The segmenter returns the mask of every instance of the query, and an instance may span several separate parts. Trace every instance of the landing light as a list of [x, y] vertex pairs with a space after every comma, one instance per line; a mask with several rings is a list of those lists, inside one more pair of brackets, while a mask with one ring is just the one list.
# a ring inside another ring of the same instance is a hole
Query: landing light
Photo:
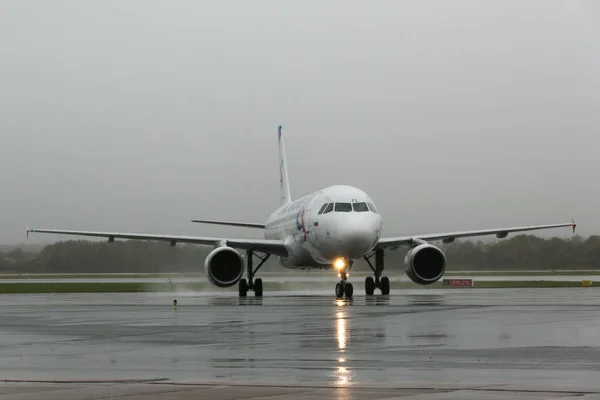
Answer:
[[339, 269], [343, 269], [345, 267], [345, 263], [343, 259], [339, 258], [334, 262], [334, 264], [335, 268]]

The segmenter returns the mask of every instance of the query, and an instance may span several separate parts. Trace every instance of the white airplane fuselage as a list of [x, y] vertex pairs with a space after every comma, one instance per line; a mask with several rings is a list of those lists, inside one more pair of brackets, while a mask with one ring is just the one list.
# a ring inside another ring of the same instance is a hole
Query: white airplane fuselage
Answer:
[[372, 252], [381, 236], [382, 226], [382, 219], [371, 198], [364, 191], [351, 186], [339, 185], [325, 188], [282, 206], [272, 213], [266, 222], [265, 239], [284, 240], [288, 255], [279, 259], [280, 264], [285, 267], [298, 269], [331, 268], [335, 260], [341, 258], [349, 263]]

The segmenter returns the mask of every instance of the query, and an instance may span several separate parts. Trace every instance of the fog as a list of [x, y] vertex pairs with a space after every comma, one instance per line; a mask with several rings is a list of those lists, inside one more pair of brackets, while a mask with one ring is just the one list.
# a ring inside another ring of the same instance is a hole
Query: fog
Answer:
[[[105, 1], [101, 2], [4, 0], [0, 20], [0, 244], [25, 242], [25, 227], [43, 228], [261, 237], [261, 231], [191, 224], [192, 218], [263, 222], [278, 204], [277, 125], [283, 124], [292, 194], [295, 198], [332, 184], [351, 184], [368, 192], [383, 215], [385, 236], [567, 222], [574, 217], [581, 236], [599, 233], [600, 62], [600, 3], [592, 1], [304, 1], [300, 2], [262, 1]], [[60, 236], [32, 235], [30, 244], [65, 240]], [[535, 233], [569, 237], [570, 228]]]

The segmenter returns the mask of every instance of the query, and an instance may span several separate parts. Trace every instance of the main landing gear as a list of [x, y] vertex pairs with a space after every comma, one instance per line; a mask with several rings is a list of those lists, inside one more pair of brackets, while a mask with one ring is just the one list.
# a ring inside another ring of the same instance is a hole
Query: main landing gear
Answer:
[[353, 285], [347, 281], [347, 271], [351, 268], [348, 266], [339, 273], [341, 280], [336, 284], [335, 291], [337, 299], [345, 297], [344, 296], [348, 299], [352, 298], [353, 294]]
[[[253, 250], [249, 249], [247, 251], [247, 279], [243, 278], [239, 280], [239, 297], [246, 297], [249, 290], [253, 290], [256, 297], [262, 297], [263, 293], [263, 286], [262, 279], [258, 278], [254, 279], [255, 274], [269, 258], [270, 254], [267, 253], [266, 255], [262, 256], [255, 254]], [[254, 270], [253, 267], [253, 257], [255, 256], [261, 260], [258, 265]]]
[[[390, 291], [390, 285], [389, 278], [385, 276], [382, 277], [381, 275], [384, 268], [384, 254], [383, 250], [376, 250], [376, 252], [368, 256], [363, 257], [373, 271], [374, 273], [374, 277], [367, 277], [365, 280], [365, 291], [366, 295], [373, 295], [376, 287], [380, 289], [382, 295], [389, 295]], [[370, 258], [375, 254], [375, 268], [370, 261]]]

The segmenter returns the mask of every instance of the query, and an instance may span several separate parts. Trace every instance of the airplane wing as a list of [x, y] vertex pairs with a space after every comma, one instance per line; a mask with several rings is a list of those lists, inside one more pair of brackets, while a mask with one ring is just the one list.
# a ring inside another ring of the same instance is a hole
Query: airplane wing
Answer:
[[495, 235], [499, 238], [504, 238], [510, 233], [549, 229], [569, 226], [573, 228], [573, 234], [575, 231], [576, 225], [573, 220], [571, 223], [556, 224], [506, 228], [468, 231], [451, 232], [447, 233], [431, 234], [409, 236], [384, 238], [380, 239], [376, 246], [376, 249], [396, 248], [402, 245], [413, 245], [425, 241], [432, 241], [441, 240], [447, 244], [458, 238], [482, 236], [491, 235]]
[[66, 235], [96, 237], [106, 237], [111, 243], [115, 239], [129, 239], [140, 240], [163, 241], [168, 242], [173, 246], [177, 243], [188, 243], [213, 246], [224, 245], [240, 249], [250, 249], [261, 252], [278, 255], [287, 255], [283, 241], [277, 240], [253, 239], [237, 239], [169, 235], [132, 233], [105, 232], [85, 231], [57, 230], [51, 229], [27, 229], [27, 236], [30, 233], [45, 233]]
[[240, 222], [224, 221], [209, 220], [205, 220], [193, 219], [195, 220], [191, 220], [191, 222], [196, 223], [200, 223], [220, 225], [235, 226], [239, 227], [254, 228], [258, 228], [263, 229], [266, 227], [265, 224], [251, 223]]

